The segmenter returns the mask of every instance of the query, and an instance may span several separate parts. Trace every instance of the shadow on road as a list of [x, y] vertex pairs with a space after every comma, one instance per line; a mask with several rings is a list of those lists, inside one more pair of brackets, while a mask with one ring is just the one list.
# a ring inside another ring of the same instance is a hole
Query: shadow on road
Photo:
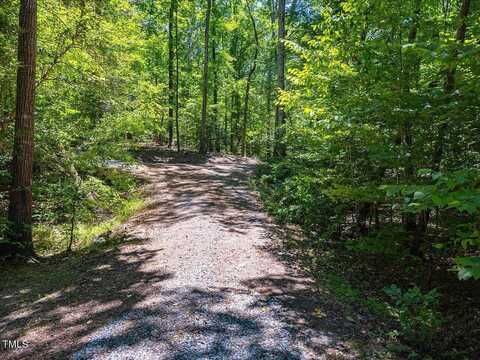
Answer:
[[[180, 274], [161, 271], [158, 266], [146, 266], [162, 257], [162, 249], [140, 246], [152, 240], [141, 235], [134, 239], [130, 233], [130, 240], [65, 259], [53, 259], [41, 263], [1, 269], [3, 280], [0, 290], [0, 339], [26, 339], [31, 346], [18, 352], [12, 351], [1, 353], [2, 359], [93, 359], [100, 353], [118, 354], [118, 358], [127, 359], [141, 358], [164, 359], [305, 359], [305, 351], [313, 354], [312, 359], [322, 355], [332, 347], [348, 353], [348, 344], [365, 340], [361, 326], [351, 324], [345, 317], [345, 312], [326, 295], [315, 290], [312, 280], [293, 271], [286, 274], [270, 274], [245, 280], [235, 288], [201, 287], [167, 288], [164, 283]], [[273, 232], [274, 226], [263, 213], [248, 188], [248, 176], [255, 168], [255, 162], [237, 157], [208, 158], [189, 153], [179, 154], [170, 151], [146, 150], [137, 155], [148, 163], [140, 175], [150, 183], [144, 191], [149, 201], [148, 208], [128, 221], [132, 227], [157, 226], [164, 228], [201, 216], [213, 219], [226, 231], [241, 234], [252, 228], [259, 228], [265, 233]], [[277, 257], [277, 261], [285, 261], [276, 248], [256, 248], [265, 257]]]

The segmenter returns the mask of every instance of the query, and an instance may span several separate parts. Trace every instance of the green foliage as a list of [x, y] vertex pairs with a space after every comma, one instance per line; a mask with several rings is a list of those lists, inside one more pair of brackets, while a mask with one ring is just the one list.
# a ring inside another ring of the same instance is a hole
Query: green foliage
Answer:
[[[478, 306], [467, 290], [472, 281], [455, 284], [466, 292], [454, 301], [445, 281], [452, 281], [446, 270], [455, 270], [461, 280], [478, 279], [480, 180], [478, 171], [480, 162], [478, 122], [480, 110], [480, 68], [478, 58], [480, 32], [478, 3], [472, 2], [466, 19], [460, 19], [461, 1], [326, 0], [303, 2], [304, 11], [300, 11], [301, 25], [293, 24], [286, 45], [289, 51], [287, 88], [277, 99], [287, 110], [287, 156], [281, 163], [270, 161], [271, 166], [260, 179], [258, 187], [269, 210], [282, 220], [299, 224], [310, 234], [317, 235], [331, 245], [333, 252], [348, 250], [353, 258], [372, 260], [361, 269], [376, 268], [367, 274], [373, 289], [380, 281], [397, 277], [405, 284], [415, 283], [430, 287], [430, 281], [435, 281], [442, 297], [453, 301], [441, 310], [448, 314], [455, 307], [472, 310], [472, 322], [477, 323]], [[396, 303], [393, 312], [399, 317], [402, 338], [423, 358], [460, 358], [442, 353], [440, 336], [455, 342], [455, 349], [465, 349], [467, 359], [477, 356], [470, 349], [478, 347], [472, 337], [460, 335], [462, 323], [457, 323], [447, 330], [440, 328], [439, 313], [436, 307], [441, 299], [434, 293], [423, 294], [415, 285], [411, 290], [395, 293]], [[298, 246], [309, 246], [313, 264], [318, 261], [315, 240]], [[465, 20], [465, 40], [458, 41], [459, 25]], [[337, 286], [346, 297], [356, 297], [344, 287]]]
[[269, 210], [281, 221], [300, 224], [306, 230], [318, 234], [322, 239], [327, 239], [336, 231], [336, 221], [339, 215], [336, 210], [334, 201], [329, 197], [325, 191], [325, 184], [327, 177], [319, 173], [314, 174], [304, 170], [299, 164], [284, 162], [279, 162], [272, 166], [269, 173], [262, 175], [259, 179], [259, 187], [264, 195], [264, 199]]
[[[427, 211], [443, 211], [449, 215], [447, 224], [451, 242], [437, 242], [434, 247], [438, 249], [455, 248], [462, 249], [467, 252], [474, 251], [480, 247], [480, 233], [478, 227], [478, 216], [480, 212], [480, 175], [477, 170], [463, 170], [446, 174], [428, 169], [421, 169], [418, 173], [420, 177], [430, 183], [418, 185], [390, 185], [380, 187], [386, 192], [387, 200], [392, 201], [392, 207], [405, 213], [411, 213], [415, 214]], [[460, 256], [455, 259], [456, 265], [452, 268], [458, 272], [459, 278], [463, 280], [471, 278], [479, 279], [477, 257]]]
[[394, 303], [392, 310], [394, 314], [398, 319], [400, 327], [400, 335], [409, 343], [413, 345], [428, 348], [428, 344], [434, 339], [442, 323], [442, 319], [440, 314], [437, 309], [439, 302], [439, 295], [436, 289], [432, 290], [427, 293], [423, 293], [418, 287], [411, 288], [406, 291], [403, 291], [395, 285], [385, 288], [385, 293], [390, 296]]
[[[207, 117], [209, 150], [238, 153], [242, 138], [242, 118], [246, 110], [249, 115], [245, 129], [248, 154], [268, 159], [256, 184], [269, 211], [282, 221], [298, 224], [312, 237], [311, 247], [332, 243], [357, 255], [384, 258], [401, 263], [413, 255], [435, 270], [452, 264], [460, 279], [480, 279], [478, 252], [480, 248], [480, 156], [478, 116], [480, 112], [480, 27], [478, 2], [472, 2], [466, 19], [460, 19], [461, 1], [332, 0], [292, 1], [288, 8], [286, 49], [287, 90], [276, 92], [276, 13], [271, 1], [251, 1], [260, 41], [257, 70], [251, 84], [250, 108], [244, 109], [244, 86], [255, 47], [252, 31], [244, 0], [217, 0], [212, 12]], [[166, 143], [172, 106], [169, 82], [168, 15], [170, 0], [107, 0], [64, 1], [44, 0], [38, 10], [38, 54], [35, 132], [34, 199], [35, 235], [42, 253], [63, 251], [72, 228], [78, 245], [108, 229], [118, 220], [138, 207], [140, 202], [133, 194], [138, 184], [133, 178], [110, 168], [111, 161], [134, 162], [127, 150], [143, 142]], [[179, 129], [181, 146], [195, 148], [199, 139], [205, 1], [178, 1], [178, 40], [175, 36], [175, 58], [178, 62]], [[15, 75], [18, 27], [18, 0], [3, 0], [0, 7], [0, 233], [5, 224], [8, 205], [9, 163], [12, 153], [15, 99]], [[288, 156], [271, 161], [275, 131], [275, 107], [282, 104], [287, 114], [285, 144]], [[406, 305], [410, 297], [414, 293], [398, 295]], [[463, 28], [465, 39], [457, 38]], [[339, 286], [348, 297], [353, 294]]]
[[94, 237], [109, 231], [133, 214], [143, 206], [143, 202], [136, 193], [139, 182], [131, 175], [114, 169], [100, 168], [95, 176], [88, 176], [76, 183], [66, 181], [53, 184], [45, 184], [45, 188], [37, 188], [40, 192], [36, 197], [41, 200], [35, 214], [38, 223], [34, 230], [34, 235], [36, 251], [40, 254], [50, 254], [66, 251], [73, 230], [74, 242], [74, 248], [79, 249], [89, 245]]
[[384, 227], [378, 231], [368, 235], [363, 236], [358, 239], [351, 239], [346, 241], [346, 246], [350, 251], [359, 252], [370, 254], [389, 256], [396, 258], [401, 258], [408, 254], [407, 253], [405, 247], [407, 235], [403, 229], [395, 225], [392, 225]]
[[350, 285], [347, 281], [340, 276], [331, 274], [327, 279], [327, 283], [330, 290], [334, 293], [336, 297], [348, 303], [353, 303], [361, 300], [362, 296], [358, 289], [356, 289]]
[[[127, 152], [133, 143], [150, 140], [160, 132], [159, 119], [166, 110], [161, 102], [161, 94], [165, 86], [151, 81], [145, 67], [145, 37], [139, 25], [141, 18], [135, 4], [127, 0], [97, 1], [75, 1], [61, 2], [48, 0], [38, 7], [38, 46], [34, 175], [33, 191], [34, 201], [35, 243], [41, 253], [52, 253], [66, 250], [65, 242], [70, 236], [77, 237], [77, 226], [107, 219], [119, 212], [132, 196], [132, 191], [139, 185], [131, 176], [105, 168], [106, 161], [117, 160], [128, 162], [133, 159]], [[16, 52], [18, 1], [6, 1], [0, 7], [0, 133], [0, 223], [5, 224], [9, 179], [7, 170], [12, 151], [15, 76], [14, 72]]]
[[394, 205], [406, 212], [410, 212], [417, 213], [424, 210], [436, 208], [443, 209], [451, 209], [464, 214], [473, 215], [478, 213], [480, 209], [480, 173], [475, 170], [466, 170], [458, 171], [448, 174], [444, 174], [440, 172], [433, 172], [428, 169], [422, 169], [417, 173], [424, 178], [431, 179], [431, 184], [407, 185], [385, 185], [380, 188], [386, 191], [387, 198], [401, 200]]
[[480, 257], [456, 257], [455, 260], [456, 265], [454, 268], [454, 270], [458, 271], [458, 277], [462, 280], [466, 280], [472, 278], [476, 280], [480, 279]]
[[325, 276], [325, 285], [332, 294], [334, 294], [336, 299], [351, 307], [360, 305], [364, 309], [368, 310], [372, 314], [382, 317], [385, 317], [388, 312], [388, 308], [384, 302], [372, 296], [364, 296], [360, 290], [352, 285], [341, 276], [332, 273]]

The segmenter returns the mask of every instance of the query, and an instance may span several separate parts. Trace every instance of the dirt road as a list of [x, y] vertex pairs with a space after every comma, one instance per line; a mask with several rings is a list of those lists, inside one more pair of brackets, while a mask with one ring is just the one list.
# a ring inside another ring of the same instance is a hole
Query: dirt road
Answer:
[[[317, 294], [312, 280], [296, 271], [281, 258], [279, 231], [264, 212], [248, 187], [248, 178], [256, 166], [255, 161], [236, 157], [192, 158], [170, 157], [153, 152], [144, 154], [143, 165], [136, 167], [135, 172], [146, 180], [147, 208], [124, 224], [115, 234], [123, 238], [121, 245], [52, 267], [43, 264], [38, 272], [45, 272], [48, 266], [61, 274], [50, 281], [43, 276], [38, 282], [34, 277], [14, 290], [3, 289], [0, 294], [4, 303], [0, 318], [3, 339], [24, 339], [30, 345], [22, 350], [5, 352], [7, 358], [58, 359], [283, 359], [349, 359], [358, 357], [353, 339], [358, 337], [355, 328], [327, 305]], [[37, 299], [31, 299], [30, 293], [39, 294]]]

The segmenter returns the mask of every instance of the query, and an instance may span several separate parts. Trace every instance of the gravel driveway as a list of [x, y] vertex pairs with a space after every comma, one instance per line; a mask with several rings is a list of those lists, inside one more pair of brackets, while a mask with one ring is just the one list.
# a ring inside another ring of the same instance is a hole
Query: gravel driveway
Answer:
[[2, 318], [0, 324], [6, 326], [6, 335], [28, 340], [31, 346], [23, 352], [9, 353], [9, 358], [60, 359], [344, 359], [357, 358], [358, 354], [353, 350], [357, 331], [318, 296], [311, 280], [285, 263], [276, 249], [279, 241], [276, 227], [260, 207], [255, 197], [248, 188], [248, 177], [255, 168], [255, 161], [236, 157], [215, 157], [203, 160], [156, 157], [153, 153], [144, 157], [144, 163], [134, 170], [146, 180], [147, 208], [124, 224], [119, 230], [126, 242], [115, 248], [87, 258], [65, 270], [69, 274], [64, 282], [45, 285], [45, 296], [30, 306], [18, 307]]

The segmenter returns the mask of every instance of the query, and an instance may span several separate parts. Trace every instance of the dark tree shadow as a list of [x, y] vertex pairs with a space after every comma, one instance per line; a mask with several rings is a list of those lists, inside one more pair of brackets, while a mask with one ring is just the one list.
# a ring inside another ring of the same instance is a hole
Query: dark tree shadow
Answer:
[[192, 288], [183, 288], [159, 293], [161, 301], [153, 306], [134, 312], [127, 313], [113, 326], [104, 328], [88, 345], [74, 355], [74, 360], [91, 359], [102, 354], [122, 358], [133, 358], [141, 353], [144, 359], [156, 358], [154, 354], [160, 354], [158, 358], [175, 360], [186, 359], [289, 359], [294, 360], [302, 358], [295, 347], [278, 348], [278, 341], [268, 339], [262, 320], [247, 308], [235, 311], [226, 307], [230, 300], [245, 292], [239, 289], [218, 289], [208, 290]]
[[[161, 288], [162, 282], [175, 274], [156, 271], [143, 271], [142, 265], [155, 257], [160, 250], [154, 251], [137, 248], [133, 242], [131, 246], [98, 249], [89, 253], [68, 258], [52, 258], [39, 263], [1, 268], [2, 282], [0, 289], [0, 339], [23, 339], [29, 341], [29, 347], [21, 351], [2, 352], [2, 357], [7, 359], [42, 358], [62, 358], [63, 353], [70, 353], [73, 347], [78, 346], [78, 339], [88, 335], [117, 314], [132, 308], [152, 292]], [[28, 340], [24, 337], [28, 333]]]
[[[249, 190], [248, 177], [255, 171], [256, 163], [252, 160], [234, 156], [230, 156], [218, 158], [197, 157], [194, 153], [181, 154], [165, 149], [146, 149], [147, 155], [142, 155], [150, 160], [147, 169], [142, 169], [139, 175], [152, 185], [146, 187], [146, 196], [149, 202], [146, 210], [133, 218], [133, 224], [137, 225], [146, 224], [160, 224], [165, 227], [202, 216], [207, 216], [214, 219], [230, 232], [244, 233], [246, 229], [253, 227], [264, 226], [266, 218], [262, 212], [259, 203]], [[162, 183], [157, 185], [160, 178]]]
[[[20, 339], [30, 341], [29, 347], [17, 352], [11, 351], [2, 353], [2, 359], [94, 359], [103, 354], [117, 354], [120, 359], [252, 359], [316, 359], [332, 347], [348, 353], [350, 342], [367, 342], [366, 325], [349, 321], [344, 310], [327, 294], [322, 292], [310, 278], [293, 269], [281, 247], [265, 247], [257, 249], [267, 256], [273, 256], [293, 270], [286, 273], [272, 274], [245, 280], [236, 288], [195, 288], [191, 287], [171, 288], [165, 284], [177, 274], [146, 265], [155, 262], [162, 256], [162, 249], [140, 246], [139, 241], [149, 241], [143, 236], [129, 233], [130, 243], [120, 241], [117, 245], [65, 259], [57, 258], [41, 263], [1, 269], [3, 278], [0, 290], [0, 339]], [[183, 221], [206, 216], [214, 220], [228, 231], [242, 234], [255, 227], [277, 239], [283, 236], [263, 212], [257, 200], [248, 189], [248, 177], [255, 169], [255, 162], [237, 157], [207, 158], [188, 153], [180, 154], [168, 150], [146, 149], [138, 156], [149, 162], [140, 175], [150, 183], [145, 190], [150, 206], [127, 222], [132, 229], [153, 225], [168, 227]], [[304, 351], [316, 354], [309, 357], [302, 355]]]
[[149, 164], [169, 163], [182, 164], [204, 164], [212, 157], [209, 154], [203, 155], [191, 150], [183, 150], [179, 152], [165, 147], [154, 145], [146, 145], [129, 151], [131, 154], [142, 162]]

